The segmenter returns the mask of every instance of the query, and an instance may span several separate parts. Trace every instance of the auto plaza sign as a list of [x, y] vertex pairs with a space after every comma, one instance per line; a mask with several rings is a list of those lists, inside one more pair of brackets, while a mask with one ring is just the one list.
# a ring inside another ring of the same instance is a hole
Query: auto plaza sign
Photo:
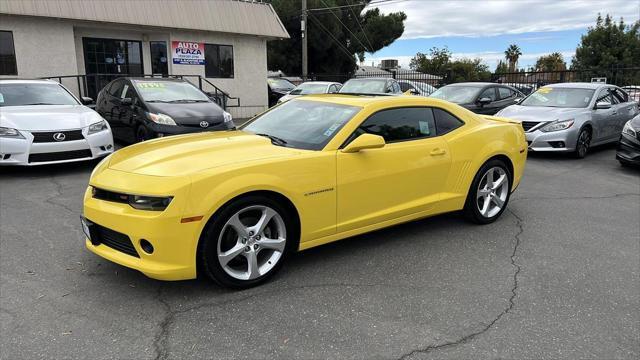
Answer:
[[205, 65], [205, 57], [204, 52], [205, 48], [204, 43], [191, 42], [177, 41], [172, 41], [172, 54], [173, 64], [194, 65]]

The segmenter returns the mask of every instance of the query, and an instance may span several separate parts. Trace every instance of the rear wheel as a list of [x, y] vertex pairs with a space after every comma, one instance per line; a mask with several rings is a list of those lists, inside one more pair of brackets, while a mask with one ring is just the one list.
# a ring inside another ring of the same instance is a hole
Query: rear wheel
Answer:
[[472, 222], [480, 224], [487, 224], [495, 221], [505, 210], [510, 197], [512, 181], [512, 176], [508, 168], [504, 162], [497, 159], [489, 161], [482, 166], [476, 175], [469, 190], [464, 210], [465, 217]]
[[220, 212], [215, 215], [212, 221], [207, 227], [202, 237], [201, 260], [205, 274], [220, 285], [237, 288], [245, 288], [254, 286], [267, 280], [280, 269], [287, 255], [290, 251], [297, 235], [291, 216], [286, 209], [277, 202], [267, 197], [259, 196], [249, 196], [235, 201], [228, 205]]
[[591, 132], [589, 128], [583, 128], [579, 133], [574, 153], [574, 157], [581, 159], [585, 157], [588, 151], [590, 145], [591, 139]]

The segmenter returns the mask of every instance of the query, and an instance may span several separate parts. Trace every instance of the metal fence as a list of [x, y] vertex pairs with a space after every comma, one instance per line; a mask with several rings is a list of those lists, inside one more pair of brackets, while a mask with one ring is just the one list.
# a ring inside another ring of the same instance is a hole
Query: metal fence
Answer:
[[527, 94], [542, 86], [555, 83], [572, 82], [588, 82], [599, 81], [623, 87], [640, 85], [640, 67], [629, 67], [621, 68], [616, 67], [596, 69], [553, 71], [534, 71], [499, 73], [469, 74], [454, 74], [451, 70], [441, 74], [427, 74], [411, 70], [397, 69], [384, 70], [382, 69], [365, 71], [360, 69], [352, 73], [344, 74], [311, 74], [307, 80], [322, 81], [334, 81], [343, 83], [352, 78], [391, 78], [426, 83], [438, 87], [457, 82], [472, 82], [483, 81], [507, 84], [515, 87]]
[[49, 79], [54, 80], [62, 84], [79, 97], [89, 97], [95, 100], [99, 92], [111, 81], [121, 77], [132, 77], [161, 78], [163, 77], [185, 79], [204, 92], [214, 101], [224, 109], [231, 107], [240, 107], [240, 97], [232, 97], [226, 92], [219, 88], [204, 77], [200, 75], [173, 75], [151, 74], [87, 74], [85, 75], [67, 75], [61, 76], [43, 77], [43, 79]]

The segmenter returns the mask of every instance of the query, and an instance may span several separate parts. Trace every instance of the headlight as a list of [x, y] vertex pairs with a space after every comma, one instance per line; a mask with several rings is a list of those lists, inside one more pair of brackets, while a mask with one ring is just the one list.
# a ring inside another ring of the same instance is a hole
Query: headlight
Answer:
[[133, 195], [129, 195], [128, 204], [133, 207], [140, 210], [161, 211], [165, 210], [172, 200], [172, 197], [154, 197]]
[[177, 125], [173, 119], [169, 116], [164, 114], [160, 114], [148, 113], [147, 114], [148, 119], [158, 124], [175, 126]]
[[106, 122], [106, 121], [103, 120], [96, 123], [89, 125], [88, 130], [88, 135], [96, 133], [103, 131], [108, 130], [108, 126]]
[[631, 127], [631, 120], [630, 120], [626, 122], [623, 128], [622, 133], [626, 134], [632, 137], [636, 137], [637, 135], [636, 131]]
[[223, 114], [224, 122], [227, 123], [232, 121], [232, 115], [229, 113], [225, 111], [224, 113], [223, 111]]
[[19, 139], [25, 139], [23, 135], [16, 129], [4, 127], [0, 127], [0, 137], [12, 138]]
[[544, 132], [551, 132], [565, 130], [571, 127], [574, 123], [574, 119], [568, 119], [570, 120], [556, 121], [555, 121], [541, 128], [540, 130]]

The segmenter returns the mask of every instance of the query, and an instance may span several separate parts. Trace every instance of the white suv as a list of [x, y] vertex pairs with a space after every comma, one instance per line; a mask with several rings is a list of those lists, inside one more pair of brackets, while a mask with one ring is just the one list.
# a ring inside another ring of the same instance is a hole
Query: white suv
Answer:
[[114, 151], [113, 138], [109, 125], [98, 113], [82, 104], [75, 96], [59, 83], [49, 80], [0, 80], [0, 165], [37, 165], [59, 163], [93, 159], [105, 156]]

